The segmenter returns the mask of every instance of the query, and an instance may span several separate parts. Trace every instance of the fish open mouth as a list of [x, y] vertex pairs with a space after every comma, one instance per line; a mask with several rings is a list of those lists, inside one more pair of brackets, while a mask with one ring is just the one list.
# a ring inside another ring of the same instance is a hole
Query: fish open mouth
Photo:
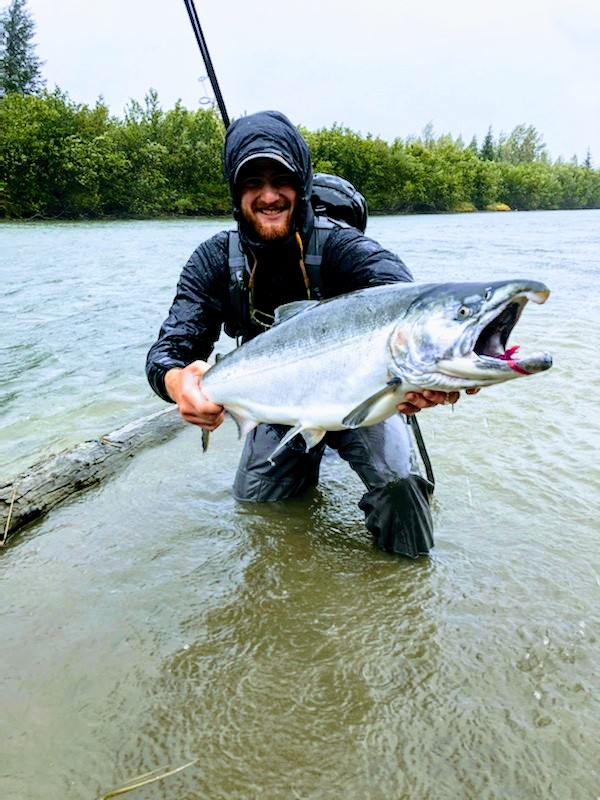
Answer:
[[528, 356], [518, 356], [519, 346], [515, 345], [507, 349], [508, 340], [528, 300], [532, 299], [535, 303], [544, 303], [548, 296], [548, 292], [537, 291], [528, 293], [512, 298], [496, 316], [489, 320], [479, 334], [472, 351], [472, 356], [481, 363], [482, 368], [486, 366], [497, 369], [507, 367], [521, 374], [532, 374], [549, 368], [552, 363], [551, 355], [544, 353], [532, 354]]
[[518, 320], [528, 299], [523, 297], [515, 300], [507, 305], [500, 314], [489, 322], [480, 333], [473, 348], [474, 355], [483, 358], [499, 359], [511, 363], [513, 357], [519, 349], [518, 345], [506, 350], [509, 337]]
[[[522, 355], [518, 345], [508, 346], [508, 340], [529, 299], [540, 305], [548, 299], [549, 291], [543, 284], [534, 282], [515, 282], [506, 286], [498, 286], [486, 309], [476, 322], [465, 334], [458, 349], [453, 355], [437, 362], [437, 370], [450, 382], [467, 386], [484, 386], [522, 375], [529, 375], [548, 370], [552, 364], [552, 356], [545, 352]], [[493, 284], [486, 292], [493, 293]]]

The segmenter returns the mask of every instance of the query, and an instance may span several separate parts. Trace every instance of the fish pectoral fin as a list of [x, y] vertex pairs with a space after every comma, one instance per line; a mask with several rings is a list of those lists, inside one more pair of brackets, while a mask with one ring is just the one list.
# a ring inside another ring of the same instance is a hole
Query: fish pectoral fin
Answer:
[[302, 423], [299, 423], [288, 431], [282, 438], [277, 446], [272, 452], [268, 458], [269, 462], [274, 466], [274, 456], [282, 450], [295, 436], [299, 434], [303, 437], [308, 449], [310, 449], [318, 444], [325, 435], [326, 429], [307, 428], [303, 428]]
[[207, 430], [203, 429], [202, 432], [202, 450], [204, 454], [207, 451], [209, 443], [210, 436], [210, 432]]
[[401, 378], [393, 378], [387, 383], [385, 387], [368, 398], [351, 411], [342, 421], [343, 425], [349, 428], [358, 428], [364, 420], [368, 417], [371, 410], [375, 404], [388, 395], [393, 394], [401, 383]]

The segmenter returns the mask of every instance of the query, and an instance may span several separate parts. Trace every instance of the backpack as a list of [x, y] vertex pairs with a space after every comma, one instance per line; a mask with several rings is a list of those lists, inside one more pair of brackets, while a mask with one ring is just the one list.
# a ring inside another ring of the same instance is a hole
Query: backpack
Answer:
[[342, 221], [364, 233], [367, 224], [368, 214], [367, 202], [361, 193], [348, 181], [338, 176], [322, 173], [316, 173], [313, 178], [313, 190], [311, 198], [311, 202], [315, 215], [320, 216], [324, 215], [335, 220]]

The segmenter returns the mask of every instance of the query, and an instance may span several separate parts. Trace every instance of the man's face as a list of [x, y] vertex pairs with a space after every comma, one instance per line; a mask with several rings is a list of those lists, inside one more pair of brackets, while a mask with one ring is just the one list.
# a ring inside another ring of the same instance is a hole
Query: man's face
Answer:
[[240, 205], [242, 216], [263, 241], [275, 241], [286, 237], [293, 231], [293, 217], [297, 204], [297, 193], [293, 174], [275, 160], [265, 158], [252, 160], [241, 173], [240, 180], [241, 200]]

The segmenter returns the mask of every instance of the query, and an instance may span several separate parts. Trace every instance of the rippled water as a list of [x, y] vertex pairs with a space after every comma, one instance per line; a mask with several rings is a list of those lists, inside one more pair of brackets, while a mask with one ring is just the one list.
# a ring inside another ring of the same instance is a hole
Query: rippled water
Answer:
[[[374, 218], [368, 232], [400, 253], [421, 280], [523, 276], [546, 281], [554, 293], [544, 307], [527, 307], [514, 340], [553, 351], [556, 365], [548, 373], [495, 388], [420, 415], [436, 472], [436, 547], [432, 558], [411, 562], [374, 550], [359, 513], [360, 483], [335, 456], [326, 458], [320, 488], [298, 501], [255, 507], [236, 504], [229, 491], [240, 448], [231, 423], [214, 435], [208, 453], [201, 456], [198, 431], [189, 429], [159, 448], [141, 453], [118, 478], [60, 508], [16, 538], [1, 556], [2, 686], [0, 792], [3, 799], [91, 798], [142, 772], [199, 759], [184, 773], [131, 795], [150, 798], [428, 798], [596, 798], [600, 795], [598, 682], [600, 573], [598, 506], [598, 293], [600, 212], [545, 213]], [[42, 455], [99, 434], [160, 407], [143, 380], [143, 359], [168, 306], [180, 266], [198, 241], [223, 226], [222, 221], [2, 225], [4, 312], [0, 320], [2, 429], [0, 467], [7, 477]]]

